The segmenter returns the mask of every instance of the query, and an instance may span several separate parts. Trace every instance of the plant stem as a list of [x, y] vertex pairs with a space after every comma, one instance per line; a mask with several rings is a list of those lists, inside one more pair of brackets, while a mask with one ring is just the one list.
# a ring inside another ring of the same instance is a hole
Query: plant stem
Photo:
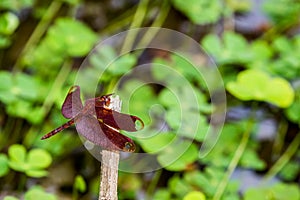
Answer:
[[14, 66], [12, 71], [22, 70], [23, 64], [22, 66], [21, 62], [25, 54], [32, 48], [33, 48], [43, 35], [46, 32], [47, 28], [56, 14], [59, 10], [62, 4], [62, 1], [58, 1], [54, 0], [50, 5], [37, 26], [28, 40], [28, 41], [22, 50]]
[[[153, 22], [150, 27], [161, 27], [165, 20], [168, 15], [170, 8], [169, 2], [165, 0], [162, 3], [160, 11], [157, 17]], [[153, 30], [151, 29], [146, 32], [141, 40], [138, 45], [139, 46], [141, 46], [146, 47], [156, 35], [159, 30], [160, 29], [155, 29]]]
[[[61, 89], [67, 78], [66, 74], [68, 74], [71, 72], [72, 68], [72, 62], [70, 59], [66, 59], [62, 67], [58, 73], [46, 98], [45, 99], [41, 108], [43, 114], [42, 118], [45, 118], [46, 114], [47, 115], [54, 103], [54, 102], [59, 90]], [[33, 144], [34, 141], [31, 139], [36, 137], [36, 133], [35, 128], [34, 126], [31, 126], [26, 135], [25, 139], [23, 140], [23, 144], [29, 147]]]
[[226, 173], [220, 183], [213, 198], [213, 200], [220, 200], [226, 188], [228, 182], [240, 159], [245, 150], [246, 147], [250, 136], [253, 124], [253, 122], [251, 119], [248, 123], [248, 126], [246, 130], [243, 134], [241, 141], [234, 155], [234, 156], [229, 165]]
[[285, 119], [281, 119], [279, 123], [278, 131], [276, 135], [272, 150], [272, 158], [276, 158], [277, 159], [280, 155], [281, 154], [284, 143], [284, 139], [286, 136], [288, 127], [288, 123]]
[[284, 153], [277, 161], [267, 173], [264, 178], [264, 181], [267, 181], [274, 177], [286, 164], [297, 151], [298, 148], [300, 144], [300, 132], [298, 132], [298, 133], [292, 142]]
[[153, 195], [155, 191], [156, 186], [157, 188], [157, 184], [160, 178], [162, 173], [162, 169], [161, 169], [157, 171], [156, 171], [148, 187], [146, 192], [147, 196], [147, 198], [145, 198], [150, 200], [151, 198], [149, 197], [153, 196]]
[[[146, 14], [147, 8], [147, 6], [149, 2], [149, 0], [142, 0], [139, 4], [135, 14], [132, 22], [129, 29], [137, 28], [140, 27]], [[127, 35], [124, 42], [123, 46], [121, 50], [121, 54], [131, 49], [133, 44], [136, 37], [137, 32], [129, 32], [131, 33]]]
[[[101, 178], [100, 185], [99, 200], [116, 200], [118, 199], [117, 194], [118, 171], [119, 159], [119, 152], [115, 151], [102, 150], [101, 155], [102, 153], [101, 168], [100, 176]], [[121, 102], [117, 95], [116, 97], [111, 97], [111, 108], [116, 111], [121, 111]]]

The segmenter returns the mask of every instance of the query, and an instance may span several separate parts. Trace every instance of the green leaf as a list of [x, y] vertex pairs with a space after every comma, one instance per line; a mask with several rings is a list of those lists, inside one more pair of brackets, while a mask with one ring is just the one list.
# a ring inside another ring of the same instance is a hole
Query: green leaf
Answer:
[[210, 181], [206, 176], [205, 178], [205, 174], [200, 172], [201, 171], [192, 171], [184, 174], [184, 180], [190, 184], [197, 187], [197, 188], [204, 189], [204, 190], [212, 186], [211, 185]]
[[287, 107], [291, 105], [294, 99], [294, 92], [291, 86], [287, 81], [283, 79], [278, 77], [274, 78], [270, 77], [267, 73], [257, 70], [253, 69], [254, 70], [245, 70], [239, 73], [235, 82], [231, 81], [226, 85], [226, 89], [233, 95], [238, 98], [245, 101], [248, 100], [254, 100], [265, 101], [276, 105], [283, 108]]
[[152, 62], [151, 71], [155, 79], [159, 82], [163, 82], [173, 87], [182, 87], [182, 84], [187, 81], [196, 82], [202, 86], [206, 88], [206, 84], [202, 77], [202, 75], [198, 68], [200, 67], [196, 65], [195, 65], [189, 57], [185, 55], [171, 54], [169, 59], [168, 60], [164, 60], [161, 58], [157, 58]]
[[159, 162], [162, 166], [168, 170], [173, 171], [180, 171], [186, 169], [188, 165], [193, 163], [193, 162], [197, 160], [198, 156], [198, 149], [195, 144], [191, 143], [191, 141], [186, 140], [181, 142], [176, 142], [168, 146], [167, 147], [162, 153], [159, 153], [157, 158]]
[[15, 144], [11, 146], [10, 147], [8, 150], [8, 154], [10, 163], [13, 162], [11, 163], [16, 163], [15, 167], [16, 166], [21, 165], [17, 168], [22, 168], [22, 164], [24, 164], [26, 160], [26, 150], [24, 146], [19, 144]]
[[6, 35], [11, 35], [16, 29], [19, 25], [19, 20], [17, 16], [12, 13], [8, 12], [4, 13], [5, 14], [0, 15], [0, 33]]
[[188, 0], [184, 1], [180, 0], [172, 0], [174, 7], [182, 12], [193, 22], [197, 24], [201, 24], [214, 23], [218, 21], [221, 16], [223, 9], [220, 1], [216, 0]]
[[288, 107], [293, 103], [294, 97], [294, 92], [289, 82], [288, 82], [284, 79], [277, 77], [279, 78], [273, 78], [269, 84], [267, 84], [268, 88], [267, 86], [265, 95], [266, 101], [270, 101], [269, 102], [279, 106], [280, 107], [284, 108]]
[[151, 68], [152, 76], [158, 81], [163, 81], [168, 80], [169, 77], [170, 79], [170, 71], [165, 69], [165, 65], [167, 65], [167, 63], [164, 59], [160, 58], [156, 58], [152, 61]]
[[13, 86], [12, 78], [11, 77], [11, 73], [10, 73], [6, 71], [0, 71], [0, 100], [5, 103], [8, 103], [13, 101], [17, 98], [11, 92], [10, 94], [10, 90]]
[[8, 104], [12, 103], [16, 101], [20, 98], [30, 101], [36, 100], [38, 96], [38, 85], [39, 85], [35, 78], [23, 73], [18, 73], [14, 75], [10, 73], [5, 71], [1, 71], [0, 74], [0, 84], [3, 83], [0, 87], [0, 100]]
[[19, 199], [13, 196], [8, 196], [4, 197], [4, 200], [19, 200]]
[[9, 159], [8, 163], [10, 167], [11, 168], [17, 171], [23, 172], [27, 170], [28, 169], [28, 165], [26, 163], [26, 150], [24, 146], [19, 144], [15, 144], [11, 146], [10, 146], [8, 150], [8, 155]]
[[281, 25], [281, 23], [294, 23], [298, 21], [300, 12], [300, 4], [298, 1], [290, 0], [266, 0], [268, 1], [264, 1], [262, 8], [265, 13], [274, 21], [274, 24], [278, 24]]
[[107, 77], [103, 76], [101, 77], [101, 81], [109, 81], [112, 77], [117, 76], [128, 73], [133, 66], [135, 65], [137, 61], [137, 57], [136, 56], [132, 54], [128, 54], [121, 56], [116, 54], [115, 50], [112, 47], [108, 46], [104, 46], [99, 49], [90, 57], [90, 61], [92, 65], [96, 72], [106, 74]]
[[75, 20], [70, 18], [58, 18], [55, 22], [49, 29], [45, 38], [41, 41], [37, 47], [27, 54], [24, 60], [27, 65], [34, 67], [37, 72], [46, 78], [53, 77], [57, 75], [57, 68], [69, 57], [78, 57], [83, 56], [90, 52], [97, 40], [97, 35], [87, 26], [81, 22]]
[[160, 93], [158, 97], [160, 102], [161, 102], [161, 104], [167, 107], [178, 107], [180, 104], [179, 100], [176, 95], [177, 94], [175, 94], [170, 90], [166, 88], [164, 88]]
[[243, 132], [241, 123], [236, 123], [238, 124], [226, 124], [223, 128], [221, 133], [217, 141], [217, 142], [212, 150], [208, 155], [201, 159], [201, 162], [206, 164], [210, 166], [213, 166], [221, 168], [226, 168], [230, 162], [237, 148], [239, 141], [240, 143], [241, 133]]
[[84, 192], [86, 191], [86, 183], [82, 176], [81, 175], [77, 175], [75, 178], [74, 187], [75, 189], [83, 193]]
[[151, 110], [153, 105], [157, 104], [157, 99], [155, 95], [154, 91], [152, 87], [141, 82], [136, 80], [129, 80], [131, 81], [126, 81], [122, 88], [119, 90], [115, 92], [119, 94], [119, 95], [121, 99], [126, 99], [129, 101], [123, 101], [122, 108], [122, 109], [125, 113], [129, 113], [140, 117], [146, 125], [153, 121], [150, 117]]
[[118, 58], [117, 60], [110, 65], [107, 67], [109, 67], [108, 70], [114, 75], [120, 75], [128, 73], [132, 67], [136, 64], [137, 60], [136, 56], [135, 56], [131, 54], [127, 54], [123, 56]]
[[20, 11], [25, 8], [28, 8], [32, 6], [34, 2], [34, 0], [1, 0], [0, 3], [0, 8], [6, 9], [9, 10]]
[[82, 23], [69, 18], [61, 18], [56, 21], [54, 26], [50, 28], [49, 33], [49, 37], [55, 38], [62, 39], [63, 43], [60, 45], [65, 45], [64, 48], [67, 52], [69, 56], [82, 56], [87, 54], [95, 43], [97, 39], [96, 35], [89, 27]]
[[[207, 35], [202, 41], [204, 47], [208, 52], [214, 56], [216, 61], [221, 64], [236, 63], [248, 63], [252, 61], [253, 61], [255, 54], [251, 50], [247, 41], [244, 37], [239, 34], [232, 32], [224, 32], [223, 36], [222, 37], [222, 43], [221, 40], [215, 35]], [[219, 45], [216, 47], [212, 45], [214, 45]]]
[[0, 48], [3, 49], [9, 47], [11, 44], [11, 38], [10, 40], [9, 36], [0, 35]]
[[32, 166], [29, 166], [27, 170], [25, 172], [27, 176], [31, 177], [40, 178], [48, 175], [48, 171], [44, 170], [35, 169], [33, 168], [29, 168]]
[[273, 42], [272, 44], [274, 49], [279, 52], [282, 53], [289, 53], [293, 51], [293, 48], [290, 42], [285, 36], [281, 36], [281, 37], [276, 38]]
[[263, 40], [255, 40], [255, 41], [251, 43], [251, 51], [253, 55], [253, 62], [257, 62], [262, 60], [266, 60], [271, 58], [273, 54], [272, 50], [267, 42]]
[[165, 189], [158, 189], [155, 193], [153, 197], [153, 200], [170, 200], [171, 198], [171, 194], [169, 190]]
[[191, 192], [190, 192], [186, 195], [184, 196], [183, 200], [196, 200], [194, 199], [201, 200], [206, 200], [206, 198], [204, 194], [202, 192], [198, 191], [193, 191]]
[[235, 32], [225, 32], [223, 37], [224, 43], [225, 46], [228, 51], [237, 53], [243, 51], [247, 49], [248, 45], [246, 40], [242, 35], [234, 33]]
[[241, 158], [240, 163], [242, 167], [246, 168], [250, 168], [258, 170], [262, 170], [265, 169], [266, 165], [266, 163], [258, 157], [257, 153], [254, 150], [250, 149], [246, 149]]
[[180, 127], [177, 131], [177, 134], [183, 137], [186, 137], [191, 139], [194, 140], [194, 139], [200, 142], [202, 142], [206, 135], [209, 126], [205, 117], [196, 112], [183, 112], [183, 114], [182, 118], [180, 122], [177, 122], [181, 125]]
[[281, 199], [298, 200], [300, 197], [300, 191], [299, 187], [295, 184], [278, 183], [270, 187], [256, 188], [251, 188], [246, 191], [244, 195], [244, 199], [247, 200], [253, 199], [260, 200], [264, 200]]
[[299, 200], [300, 198], [300, 192], [299, 185], [297, 184], [293, 184], [277, 183], [271, 188], [274, 195], [276, 199], [284, 199], [295, 200]]
[[26, 193], [24, 199], [27, 200], [34, 200], [38, 199], [49, 200], [57, 200], [56, 196], [52, 194], [49, 194], [43, 191], [43, 189], [39, 187], [33, 187], [27, 192]]
[[0, 154], [0, 177], [2, 177], [6, 175], [9, 171], [8, 159], [6, 155], [4, 154]]
[[251, 10], [252, 6], [252, 2], [248, 0], [229, 0], [225, 2], [227, 3], [225, 4], [228, 4], [228, 8], [229, 6], [232, 11], [238, 11], [242, 13]]
[[156, 153], [162, 151], [168, 145], [173, 141], [176, 136], [175, 134], [166, 132], [168, 133], [160, 133], [152, 137], [145, 139], [139, 139], [139, 142], [144, 150], [145, 151], [148, 153]]
[[49, 153], [42, 149], [36, 149], [30, 150], [27, 154], [25, 147], [22, 145], [15, 144], [10, 147], [8, 151], [9, 159], [9, 165], [12, 169], [26, 173], [28, 176], [35, 177], [39, 177], [46, 176], [48, 172], [42, 169], [47, 167], [51, 164], [52, 160], [52, 159]]
[[300, 170], [300, 166], [298, 162], [296, 161], [291, 161], [289, 162], [288, 162], [280, 172], [280, 176], [285, 180], [291, 181], [295, 179]]
[[27, 156], [27, 161], [31, 168], [34, 169], [40, 169], [49, 167], [52, 161], [51, 155], [46, 151], [42, 149], [32, 149], [34, 150], [30, 150]]
[[180, 177], [176, 175], [174, 176], [169, 180], [168, 185], [171, 191], [175, 194], [181, 198], [183, 198], [184, 195], [188, 193], [192, 189], [190, 185], [186, 183], [186, 181], [179, 178]]
[[38, 89], [40, 86], [36, 79], [31, 76], [28, 75], [23, 73], [19, 73], [14, 77], [13, 78], [13, 82], [14, 80], [16, 84], [14, 88], [13, 87], [11, 92], [23, 98], [31, 100], [35, 100], [38, 96]]

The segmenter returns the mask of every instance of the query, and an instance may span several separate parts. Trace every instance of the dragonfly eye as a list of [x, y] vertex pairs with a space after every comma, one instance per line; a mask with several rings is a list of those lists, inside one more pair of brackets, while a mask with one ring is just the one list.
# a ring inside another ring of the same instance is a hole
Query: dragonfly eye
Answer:
[[135, 151], [135, 147], [134, 144], [130, 143], [131, 142], [126, 142], [124, 147], [123, 150], [128, 152], [132, 152]]
[[109, 97], [105, 99], [105, 105], [108, 107], [110, 105], [111, 101]]

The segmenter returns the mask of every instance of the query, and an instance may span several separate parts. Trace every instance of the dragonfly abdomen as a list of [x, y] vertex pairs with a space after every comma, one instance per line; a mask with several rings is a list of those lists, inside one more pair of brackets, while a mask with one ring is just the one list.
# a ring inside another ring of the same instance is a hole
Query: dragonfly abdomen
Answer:
[[67, 128], [68, 128], [72, 125], [74, 124], [74, 118], [70, 120], [61, 126], [48, 133], [41, 138], [41, 140], [47, 139], [48, 138]]

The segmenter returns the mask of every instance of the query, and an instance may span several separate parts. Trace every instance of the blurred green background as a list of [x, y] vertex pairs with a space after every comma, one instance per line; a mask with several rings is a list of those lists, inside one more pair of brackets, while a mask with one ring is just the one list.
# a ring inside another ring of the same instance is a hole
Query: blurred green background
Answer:
[[[196, 40], [206, 50], [216, 63], [223, 79], [227, 95], [227, 107], [226, 122], [216, 145], [210, 153], [203, 158], [199, 158], [199, 150], [204, 138], [203, 131], [209, 126], [209, 118], [217, 109], [211, 102], [203, 80], [192, 71], [190, 65], [178, 56], [158, 51], [142, 53], [134, 52], [118, 59], [99, 80], [94, 72], [116, 55], [113, 49], [106, 49], [101, 56], [91, 60], [91, 66], [85, 75], [98, 82], [98, 94], [111, 93], [119, 78], [141, 63], [162, 63], [172, 67], [183, 75], [193, 87], [200, 107], [196, 109], [189, 102], [184, 85], [176, 84], [175, 88], [182, 93], [183, 102], [178, 103], [171, 92], [164, 87], [155, 85], [146, 85], [135, 92], [130, 103], [130, 113], [141, 117], [146, 124], [145, 134], [156, 129], [152, 125], [158, 121], [166, 124], [166, 128], [156, 135], [146, 140], [136, 139], [137, 152], [156, 153], [158, 163], [164, 167], [175, 150], [186, 149], [185, 143], [190, 144], [187, 149], [177, 161], [157, 171], [146, 173], [119, 173], [118, 199], [192, 200], [219, 199], [227, 200], [250, 199], [263, 200], [300, 199], [300, 167], [299, 133], [300, 115], [300, 2], [295, 0], [228, 0], [224, 1], [214, 0], [98, 0], [0, 0], [0, 154], [0, 199], [10, 200], [21, 199], [31, 200], [36, 199], [98, 199], [100, 163], [84, 148], [74, 129], [69, 129], [46, 141], [39, 141], [42, 135], [66, 122], [61, 113], [60, 109], [68, 90], [74, 83], [80, 65], [99, 39], [105, 38], [128, 29], [151, 26], [167, 28], [181, 32]], [[161, 152], [155, 152], [176, 136], [183, 139], [182, 146], [171, 146]], [[192, 137], [186, 133], [196, 115], [201, 118], [200, 129], [195, 131]], [[181, 120], [178, 106], [186, 105], [184, 126], [179, 133], [177, 130]], [[122, 86], [123, 90], [129, 90], [140, 84], [138, 80], [126, 82]], [[156, 104], [160, 104], [166, 113], [160, 116], [160, 108], [149, 116], [149, 109]], [[162, 78], [159, 70], [154, 64], [149, 75], [157, 79]], [[175, 80], [168, 80], [166, 86], [174, 84]], [[89, 88], [87, 83], [83, 91]]]

